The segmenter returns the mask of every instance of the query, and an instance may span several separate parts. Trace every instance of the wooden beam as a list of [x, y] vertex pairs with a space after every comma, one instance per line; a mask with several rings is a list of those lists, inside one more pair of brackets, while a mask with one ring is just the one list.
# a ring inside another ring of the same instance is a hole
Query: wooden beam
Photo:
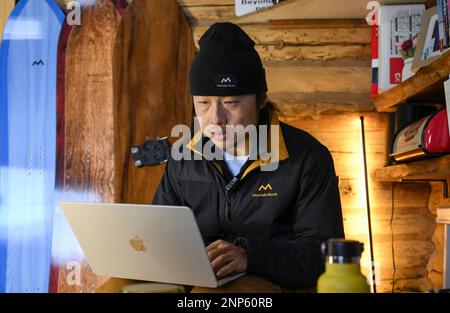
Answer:
[[216, 5], [220, 6], [227, 5], [235, 5], [235, 0], [177, 0], [180, 5], [183, 6], [209, 6]]
[[319, 28], [323, 29], [336, 28], [362, 28], [366, 27], [369, 28], [369, 26], [365, 20], [366, 19], [290, 19], [286, 20], [269, 20], [270, 27], [275, 29], [280, 28], [292, 28], [311, 29], [315, 29]]
[[225, 21], [230, 20], [235, 17], [235, 6], [191, 6], [189, 7], [182, 7], [185, 14], [188, 18], [191, 25], [205, 25], [209, 26], [216, 22]]
[[[299, 46], [310, 45], [321, 46], [333, 44], [341, 45], [362, 44], [371, 44], [371, 34], [370, 29], [366, 27], [360, 28], [319, 29], [298, 29], [294, 28], [281, 30], [279, 29], [272, 29], [267, 25], [242, 25], [242, 29], [259, 45], [270, 44], [278, 46]], [[204, 33], [208, 30], [209, 26], [197, 26], [193, 28], [195, 42], [197, 42]]]
[[[297, 64], [293, 61], [291, 62], [282, 62], [282, 64], [264, 64], [265, 66], [269, 89], [273, 93], [277, 93], [302, 92], [306, 93], [325, 92], [360, 93], [369, 92], [371, 77], [369, 67], [363, 67], [358, 64], [353, 65], [341, 66], [339, 64], [327, 63], [335, 61], [318, 61], [317, 64]], [[316, 65], [320, 63], [320, 66]]]
[[[281, 117], [287, 121], [298, 119], [304, 117], [316, 117], [322, 114], [336, 114], [354, 112], [366, 112], [373, 111], [374, 107], [369, 96], [365, 93], [360, 94], [352, 93], [326, 92], [300, 93], [288, 92], [290, 93], [269, 93], [269, 99], [274, 102], [280, 112]], [[335, 143], [342, 146], [346, 138]], [[357, 132], [357, 130], [352, 129], [351, 132]], [[354, 146], [353, 141], [348, 144]]]
[[256, 48], [262, 60], [267, 61], [273, 60], [282, 61], [313, 60], [327, 61], [328, 60], [351, 59], [356, 61], [360, 61], [362, 60], [370, 62], [370, 58], [371, 48], [370, 44], [361, 44], [351, 45], [337, 44], [317, 46], [301, 45], [285, 45], [282, 41], [278, 44], [256, 45]]

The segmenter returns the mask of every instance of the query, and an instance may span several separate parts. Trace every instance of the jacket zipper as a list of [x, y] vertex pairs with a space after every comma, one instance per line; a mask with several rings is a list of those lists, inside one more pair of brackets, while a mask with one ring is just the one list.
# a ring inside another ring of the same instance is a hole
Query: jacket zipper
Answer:
[[226, 185], [225, 190], [225, 218], [227, 222], [231, 222], [231, 203], [230, 194], [236, 185], [239, 181], [239, 177], [235, 177]]

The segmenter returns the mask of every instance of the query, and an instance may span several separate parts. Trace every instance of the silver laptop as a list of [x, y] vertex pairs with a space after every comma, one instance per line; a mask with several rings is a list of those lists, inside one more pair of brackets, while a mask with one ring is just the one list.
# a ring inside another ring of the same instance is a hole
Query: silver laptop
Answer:
[[69, 222], [92, 269], [97, 275], [185, 285], [216, 288], [246, 274], [238, 273], [221, 279], [217, 278], [208, 258], [205, 246], [198, 228], [195, 218], [191, 209], [187, 207], [121, 204], [105, 204], [62, 202], [60, 206]]

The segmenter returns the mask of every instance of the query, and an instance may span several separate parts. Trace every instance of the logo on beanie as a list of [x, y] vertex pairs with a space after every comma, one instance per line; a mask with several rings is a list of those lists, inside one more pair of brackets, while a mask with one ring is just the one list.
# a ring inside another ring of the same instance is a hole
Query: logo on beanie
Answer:
[[236, 75], [230, 74], [217, 74], [215, 77], [215, 85], [217, 89], [221, 89], [236, 88], [238, 87], [238, 78]]

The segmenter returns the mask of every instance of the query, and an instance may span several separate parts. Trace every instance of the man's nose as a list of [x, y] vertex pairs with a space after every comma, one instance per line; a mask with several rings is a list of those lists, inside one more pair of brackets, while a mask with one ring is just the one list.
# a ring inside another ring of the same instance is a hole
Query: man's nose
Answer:
[[211, 111], [212, 117], [212, 124], [219, 125], [225, 125], [226, 123], [226, 114], [225, 110], [221, 104], [219, 103], [215, 103], [212, 107], [212, 113]]

